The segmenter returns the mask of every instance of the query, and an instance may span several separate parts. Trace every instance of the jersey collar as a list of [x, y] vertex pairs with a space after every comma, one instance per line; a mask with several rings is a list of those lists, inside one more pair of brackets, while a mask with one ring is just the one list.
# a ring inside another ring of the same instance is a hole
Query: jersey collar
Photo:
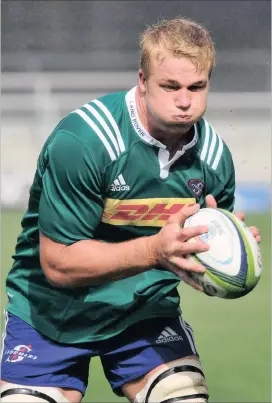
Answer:
[[[126, 100], [127, 108], [129, 113], [130, 119], [135, 131], [140, 138], [147, 143], [158, 147], [162, 149], [166, 149], [166, 145], [165, 145], [151, 136], [141, 123], [138, 114], [136, 104], [136, 86], [126, 93]], [[194, 126], [194, 136], [190, 143], [187, 144], [182, 147], [182, 155], [186, 151], [191, 148], [197, 143], [198, 139], [198, 132], [196, 124]]]

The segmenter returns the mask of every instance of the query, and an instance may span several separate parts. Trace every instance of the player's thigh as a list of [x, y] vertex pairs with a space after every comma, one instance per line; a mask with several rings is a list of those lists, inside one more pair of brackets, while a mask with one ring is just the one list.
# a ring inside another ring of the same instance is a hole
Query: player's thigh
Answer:
[[75, 345], [70, 345], [54, 342], [35, 330], [35, 329], [19, 318], [8, 313], [6, 315], [7, 320], [4, 333], [1, 362], [1, 380], [12, 385], [18, 385], [25, 389], [36, 388], [57, 388], [68, 400], [79, 402], [86, 391], [88, 378], [90, 355], [90, 351]]
[[[125, 395], [132, 401], [151, 378], [154, 370], [156, 372], [162, 370], [167, 373], [162, 376], [169, 379], [174, 389], [179, 383], [180, 379], [171, 375], [177, 373], [182, 374], [184, 380], [188, 374], [186, 370], [190, 368], [189, 378], [193, 378], [190, 382], [205, 384], [204, 375], [200, 365], [191, 327], [180, 317], [173, 318], [164, 318], [142, 321], [138, 324], [128, 329], [120, 335], [115, 337], [115, 341], [110, 343], [107, 351], [102, 354], [101, 359], [105, 373], [111, 385], [114, 392], [120, 396]], [[153, 399], [159, 389], [155, 388], [151, 397]], [[190, 366], [187, 362], [187, 356], [190, 361]], [[176, 363], [179, 359], [184, 361]], [[160, 390], [163, 384], [160, 383]]]

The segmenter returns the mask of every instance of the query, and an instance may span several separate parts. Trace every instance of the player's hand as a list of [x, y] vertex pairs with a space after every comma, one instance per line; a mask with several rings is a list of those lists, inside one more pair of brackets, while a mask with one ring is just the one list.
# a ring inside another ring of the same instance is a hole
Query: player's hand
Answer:
[[[207, 195], [205, 199], [206, 203], [206, 207], [211, 208], [215, 208], [217, 207], [217, 203], [215, 199], [212, 195]], [[258, 227], [253, 226], [248, 227], [258, 243], [262, 242], [261, 241], [261, 238]], [[236, 212], [235, 214], [237, 218], [238, 218], [243, 221], [245, 221], [245, 214], [242, 212]]]
[[196, 213], [200, 208], [199, 204], [192, 206], [186, 206], [177, 213], [169, 218], [164, 227], [161, 229], [159, 233], [148, 238], [150, 255], [153, 262], [167, 268], [182, 278], [184, 277], [188, 281], [187, 276], [183, 273], [190, 272], [205, 272], [205, 267], [193, 260], [187, 259], [187, 254], [203, 252], [208, 250], [209, 246], [201, 240], [197, 240], [194, 242], [187, 242], [190, 238], [194, 238], [209, 231], [207, 226], [201, 226], [182, 228], [181, 225], [188, 217]]
[[185, 283], [195, 289], [199, 291], [204, 292], [204, 290], [202, 286], [200, 285], [191, 277], [190, 272], [184, 270], [180, 270], [178, 275], [184, 282]]

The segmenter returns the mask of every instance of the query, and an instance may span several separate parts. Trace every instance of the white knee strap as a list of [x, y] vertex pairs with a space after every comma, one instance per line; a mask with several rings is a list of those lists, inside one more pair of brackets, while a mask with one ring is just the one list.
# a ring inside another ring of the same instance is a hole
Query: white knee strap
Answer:
[[9, 383], [1, 385], [0, 389], [1, 393], [1, 402], [6, 403], [53, 403], [71, 403], [57, 388], [51, 387], [46, 387], [28, 386]]
[[135, 403], [162, 403], [167, 401], [167, 403], [175, 402], [198, 403], [208, 403], [208, 391], [201, 365], [198, 359], [190, 359], [184, 358], [165, 365], [160, 369], [150, 378], [145, 386], [136, 396]]

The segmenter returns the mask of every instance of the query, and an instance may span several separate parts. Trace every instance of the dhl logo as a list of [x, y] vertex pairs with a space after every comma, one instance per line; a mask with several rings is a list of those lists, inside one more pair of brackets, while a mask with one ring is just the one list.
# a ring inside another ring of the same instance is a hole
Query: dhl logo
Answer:
[[126, 200], [110, 199], [106, 199], [102, 218], [102, 222], [115, 225], [149, 226], [162, 227], [170, 216], [176, 213], [186, 205], [192, 205], [196, 203], [195, 198], [151, 198], [149, 199], [132, 199]]

